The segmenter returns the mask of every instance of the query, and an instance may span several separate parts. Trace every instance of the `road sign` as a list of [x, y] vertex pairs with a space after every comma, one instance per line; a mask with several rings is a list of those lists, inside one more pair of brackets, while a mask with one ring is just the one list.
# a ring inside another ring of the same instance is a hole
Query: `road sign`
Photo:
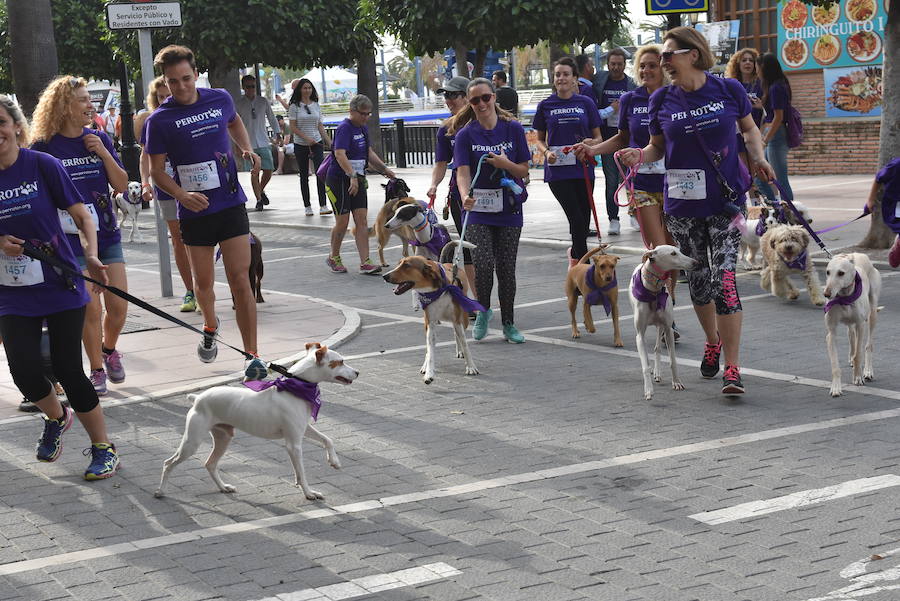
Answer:
[[107, 4], [107, 25], [111, 30], [132, 29], [143, 29], [173, 27], [178, 27], [182, 26], [181, 7], [180, 2], [139, 2], [135, 3], [113, 3]]
[[681, 13], [700, 13], [709, 11], [709, 0], [646, 0], [646, 15]]

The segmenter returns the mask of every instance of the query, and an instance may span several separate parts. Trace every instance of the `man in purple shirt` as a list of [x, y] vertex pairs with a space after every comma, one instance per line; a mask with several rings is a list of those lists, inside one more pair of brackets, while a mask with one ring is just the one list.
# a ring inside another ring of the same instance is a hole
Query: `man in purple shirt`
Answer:
[[[183, 242], [187, 248], [194, 274], [195, 294], [204, 318], [204, 335], [197, 349], [199, 358], [206, 363], [214, 361], [217, 354], [216, 338], [219, 321], [215, 313], [214, 272], [214, 247], [219, 245], [236, 310], [236, 318], [245, 351], [257, 355], [256, 309], [247, 274], [250, 262], [249, 223], [245, 207], [246, 197], [237, 179], [236, 161], [231, 151], [231, 140], [235, 140], [244, 160], [253, 162], [253, 169], [260, 169], [260, 157], [253, 152], [247, 130], [236, 112], [231, 96], [223, 90], [196, 88], [198, 77], [193, 52], [184, 46], [166, 46], [156, 55], [154, 63], [161, 70], [172, 95], [147, 119], [147, 150], [151, 163], [151, 175], [158, 187], [176, 199]], [[245, 378], [262, 379], [266, 374], [266, 367], [257, 357], [245, 365]], [[167, 157], [175, 173], [173, 178], [164, 169]]]

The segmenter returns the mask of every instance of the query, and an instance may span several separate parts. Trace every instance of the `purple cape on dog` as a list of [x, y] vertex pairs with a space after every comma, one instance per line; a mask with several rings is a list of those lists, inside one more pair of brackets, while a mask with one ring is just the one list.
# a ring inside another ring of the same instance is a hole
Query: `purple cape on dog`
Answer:
[[605, 293], [617, 285], [617, 279], [614, 272], [612, 281], [604, 286], [597, 286], [594, 280], [595, 272], [595, 265], [591, 265], [586, 275], [586, 282], [591, 291], [584, 299], [590, 305], [595, 305], [602, 304], [608, 317], [611, 313], [612, 307], [610, 297]]
[[635, 273], [632, 279], [632, 294], [639, 302], [656, 303], [655, 310], [660, 311], [665, 309], [668, 293], [665, 287], [655, 294], [646, 289], [642, 282], [641, 271], [639, 268]]
[[244, 386], [257, 392], [260, 392], [273, 386], [279, 391], [285, 391], [311, 404], [311, 416], [315, 422], [317, 419], [317, 415], [322, 403], [318, 384], [308, 382], [295, 378], [287, 378], [282, 376], [270, 381], [261, 381], [257, 380], [244, 382]]
[[863, 289], [862, 280], [858, 272], [857, 274], [856, 272], [854, 280], [854, 288], [850, 295], [844, 296], [835, 296], [835, 298], [827, 302], [823, 309], [826, 314], [834, 305], [850, 305], [860, 298]]

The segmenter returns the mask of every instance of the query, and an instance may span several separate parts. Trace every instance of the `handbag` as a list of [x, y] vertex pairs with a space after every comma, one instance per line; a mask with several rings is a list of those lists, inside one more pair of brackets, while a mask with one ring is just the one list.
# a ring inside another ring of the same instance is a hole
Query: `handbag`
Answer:
[[785, 123], [787, 128], [786, 135], [787, 144], [788, 148], [795, 148], [803, 143], [803, 126], [801, 117], [799, 111], [790, 103], [785, 116]]
[[328, 169], [334, 161], [334, 153], [330, 152], [324, 159], [316, 171], [316, 176], [323, 179], [326, 177]]

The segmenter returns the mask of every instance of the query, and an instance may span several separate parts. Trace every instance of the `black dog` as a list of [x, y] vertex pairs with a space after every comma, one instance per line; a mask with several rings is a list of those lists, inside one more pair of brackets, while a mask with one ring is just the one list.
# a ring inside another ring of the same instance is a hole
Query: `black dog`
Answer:
[[394, 179], [390, 179], [387, 183], [382, 185], [385, 191], [385, 203], [393, 199], [407, 198], [411, 190], [404, 180], [399, 178]]

